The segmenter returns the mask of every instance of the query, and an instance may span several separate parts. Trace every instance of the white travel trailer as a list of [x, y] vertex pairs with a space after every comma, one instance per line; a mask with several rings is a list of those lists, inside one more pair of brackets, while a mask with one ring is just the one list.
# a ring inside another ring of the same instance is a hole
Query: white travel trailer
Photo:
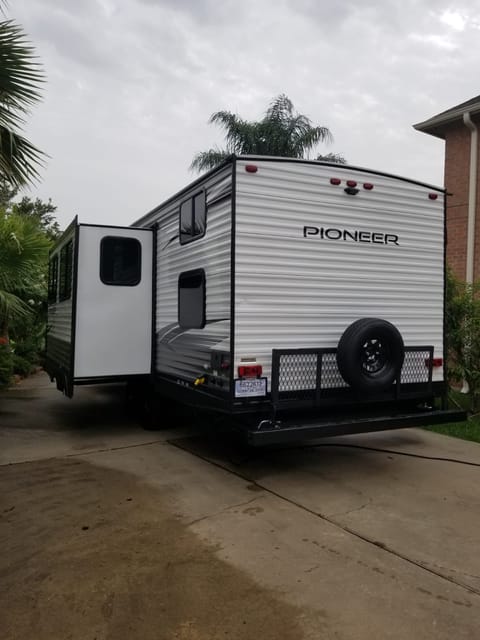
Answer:
[[162, 398], [174, 397], [187, 403], [241, 416], [250, 442], [254, 444], [449, 421], [460, 416], [444, 408], [445, 190], [411, 180], [351, 166], [282, 158], [233, 156], [127, 228], [72, 223], [51, 253], [49, 287], [49, 332], [47, 336], [47, 371], [67, 395], [72, 396], [74, 385], [124, 379], [143, 394], [141, 405], [162, 414]]

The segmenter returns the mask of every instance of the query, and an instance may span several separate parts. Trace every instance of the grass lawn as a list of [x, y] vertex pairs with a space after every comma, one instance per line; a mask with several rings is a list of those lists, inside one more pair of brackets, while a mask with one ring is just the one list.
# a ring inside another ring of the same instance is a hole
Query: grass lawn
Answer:
[[[450, 423], [426, 428], [431, 431], [480, 443], [480, 413], [469, 417], [467, 421], [455, 423]], [[450, 391], [450, 397], [451, 401], [450, 403], [452, 408], [462, 408], [466, 409], [468, 405], [468, 396], [457, 391]]]

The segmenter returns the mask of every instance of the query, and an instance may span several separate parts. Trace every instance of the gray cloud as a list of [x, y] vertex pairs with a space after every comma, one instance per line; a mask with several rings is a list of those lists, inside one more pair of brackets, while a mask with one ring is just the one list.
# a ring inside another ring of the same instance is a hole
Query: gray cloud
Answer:
[[335, 144], [321, 150], [342, 152], [352, 164], [368, 166], [436, 183], [442, 183], [443, 143], [414, 131], [410, 125], [475, 95], [477, 69], [480, 2], [417, 0], [383, 0], [315, 2], [311, 0], [219, 1], [205, 0], [85, 0], [75, 3], [62, 0], [17, 0], [11, 14], [24, 25], [40, 55], [48, 77], [44, 104], [35, 110], [27, 134], [52, 156], [37, 195], [54, 198], [63, 225], [76, 213], [85, 221], [127, 224], [195, 177], [187, 170], [194, 152], [223, 142], [221, 132], [206, 123], [211, 112], [227, 108], [249, 118], [260, 117], [272, 96], [286, 92], [299, 110], [334, 131]]

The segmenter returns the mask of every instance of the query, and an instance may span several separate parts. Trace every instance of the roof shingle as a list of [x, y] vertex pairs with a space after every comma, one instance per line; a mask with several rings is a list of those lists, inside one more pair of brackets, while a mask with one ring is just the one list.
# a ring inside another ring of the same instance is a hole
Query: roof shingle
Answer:
[[413, 125], [416, 130], [421, 131], [440, 138], [445, 139], [445, 126], [458, 120], [462, 120], [464, 112], [468, 112], [472, 115], [480, 113], [480, 95], [475, 97], [438, 114], [425, 121]]

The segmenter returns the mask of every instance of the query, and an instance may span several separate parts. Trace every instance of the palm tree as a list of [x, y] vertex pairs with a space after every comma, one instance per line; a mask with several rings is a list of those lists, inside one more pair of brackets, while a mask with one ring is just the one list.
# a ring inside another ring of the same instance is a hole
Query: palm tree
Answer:
[[282, 94], [273, 99], [262, 120], [258, 121], [247, 121], [228, 111], [219, 111], [212, 114], [208, 122], [218, 125], [224, 129], [226, 141], [226, 149], [213, 148], [197, 154], [192, 161], [190, 168], [199, 171], [215, 167], [225, 158], [232, 154], [253, 154], [303, 158], [320, 142], [330, 142], [334, 139], [329, 129], [322, 126], [313, 126], [311, 120], [304, 115], [294, 112], [294, 105], [286, 95]]
[[1, 20], [0, 25], [0, 178], [15, 187], [22, 187], [39, 178], [38, 168], [43, 165], [44, 153], [37, 148], [19, 133], [25, 122], [25, 118], [31, 107], [41, 99], [39, 88], [45, 79], [40, 66], [36, 61], [34, 50], [27, 40], [22, 28], [10, 20]]
[[51, 242], [41, 230], [35, 220], [16, 214], [10, 214], [0, 211], [0, 337], [8, 338], [8, 327], [11, 322], [30, 315], [31, 309], [25, 300], [34, 295], [38, 288], [44, 286], [42, 279], [48, 257], [48, 253]]

